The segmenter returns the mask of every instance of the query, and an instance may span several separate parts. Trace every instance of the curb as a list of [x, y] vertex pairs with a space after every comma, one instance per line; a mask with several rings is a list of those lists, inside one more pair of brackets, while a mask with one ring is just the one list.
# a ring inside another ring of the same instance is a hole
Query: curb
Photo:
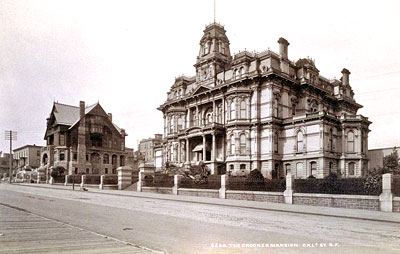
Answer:
[[[350, 219], [354, 219], [368, 221], [384, 222], [389, 223], [393, 223], [400, 224], [400, 220], [393, 220], [374, 218], [370, 218], [366, 216], [363, 217], [350, 215], [339, 215], [320, 212], [320, 213], [316, 212], [300, 211], [292, 209], [284, 209], [274, 208], [258, 207], [254, 205], [241, 205], [218, 203], [204, 201], [188, 200], [177, 199], [165, 197], [156, 197], [136, 195], [133, 194], [111, 193], [104, 192], [96, 189], [95, 191], [90, 192], [90, 188], [88, 192], [98, 194], [114, 196], [130, 197], [150, 199], [159, 200], [180, 202], [184, 203], [203, 204], [217, 206], [229, 207], [249, 209], [258, 210], [280, 212], [298, 214], [313, 215], [329, 217]], [[71, 191], [81, 191], [78, 189], [75, 190], [50, 186], [26, 185], [20, 185], [33, 188], [52, 189]], [[346, 209], [348, 210], [357, 210], [359, 209]], [[246, 202], [246, 200], [242, 200], [240, 201]], [[370, 211], [373, 212], [380, 212], [378, 211]], [[338, 208], [341, 209], [345, 209], [347, 208]]]

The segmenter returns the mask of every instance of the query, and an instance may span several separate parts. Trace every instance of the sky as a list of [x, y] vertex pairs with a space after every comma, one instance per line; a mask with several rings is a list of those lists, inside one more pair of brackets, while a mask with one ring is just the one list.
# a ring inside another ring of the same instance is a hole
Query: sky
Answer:
[[[78, 106], [81, 100], [90, 105], [99, 102], [107, 113], [113, 113], [113, 121], [127, 131], [126, 146], [137, 149], [137, 141], [163, 132], [163, 115], [157, 108], [167, 99], [167, 93], [177, 77], [181, 75], [195, 76], [195, 62], [204, 28], [214, 20], [214, 0], [188, 0], [104, 1], [41, 1], [14, 1], [0, 0], [0, 151], [9, 151], [9, 142], [4, 139], [4, 130], [18, 131], [18, 140], [13, 142], [13, 149], [28, 144], [45, 145], [46, 120], [55, 102]], [[282, 36], [289, 41], [289, 59], [293, 61], [306, 57], [314, 58], [321, 75], [327, 78], [340, 78], [342, 68], [350, 69], [350, 83], [355, 93], [355, 100], [364, 106], [358, 113], [370, 118], [369, 149], [400, 146], [399, 120], [400, 116], [400, 35], [399, 31], [400, 19], [400, 1], [362, 1], [352, 0], [318, 1], [216, 0], [216, 21], [225, 26], [230, 43], [231, 54], [246, 49], [250, 51], [279, 50], [277, 40]]]

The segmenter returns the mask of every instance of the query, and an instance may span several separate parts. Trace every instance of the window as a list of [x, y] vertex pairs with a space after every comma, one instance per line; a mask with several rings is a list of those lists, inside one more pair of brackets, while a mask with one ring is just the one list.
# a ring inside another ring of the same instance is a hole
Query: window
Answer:
[[74, 152], [73, 155], [73, 160], [76, 161], [77, 159], [77, 152]]
[[297, 163], [296, 166], [296, 178], [303, 178], [303, 163]]
[[240, 118], [242, 119], [246, 119], [246, 103], [243, 99], [240, 104]]
[[174, 129], [174, 120], [172, 116], [170, 119], [170, 133], [173, 133]]
[[278, 153], [278, 141], [279, 139], [277, 131], [274, 135], [273, 139], [274, 153]]
[[312, 176], [316, 176], [317, 172], [317, 163], [313, 161], [313, 162], [310, 163], [311, 173]]
[[347, 152], [354, 152], [354, 133], [351, 131], [349, 131], [347, 137]]
[[37, 156], [40, 156], [40, 151], [37, 151]]
[[275, 97], [273, 105], [274, 109], [273, 113], [274, 111], [274, 117], [278, 117], [278, 99], [276, 98]]
[[246, 165], [244, 164], [240, 164], [240, 170], [245, 170], [246, 169]]
[[230, 170], [233, 171], [234, 169], [234, 165], [231, 164], [230, 166]]
[[334, 150], [333, 145], [333, 133], [332, 129], [330, 129], [329, 134], [328, 141], [328, 145], [329, 151], [333, 151]]
[[240, 137], [240, 153], [242, 154], [246, 154], [246, 138], [245, 134], [241, 134]]
[[112, 170], [112, 174], [116, 174], [116, 169], [114, 167]]
[[65, 159], [65, 154], [64, 153], [60, 153], [59, 158], [60, 161], [64, 161]]
[[294, 116], [296, 113], [296, 105], [294, 104], [292, 104], [292, 115]]
[[365, 133], [366, 132], [362, 131], [361, 142], [361, 149], [362, 153], [365, 153], [365, 149], [366, 151], [365, 146]]
[[78, 168], [75, 168], [74, 171], [75, 174], [78, 174]]
[[208, 54], [209, 52], [209, 43], [207, 42], [205, 42], [204, 47], [204, 54]]
[[222, 123], [222, 109], [221, 105], [219, 105], [217, 110], [218, 114], [218, 122], [221, 123]]
[[105, 168], [105, 174], [108, 174], [108, 168]]
[[230, 150], [231, 154], [235, 154], [235, 138], [233, 134], [231, 137], [231, 152]]
[[120, 166], [125, 166], [125, 156], [120, 156]]
[[86, 174], [89, 174], [90, 172], [89, 168], [86, 168]]
[[108, 154], [104, 154], [103, 157], [103, 164], [109, 164], [109, 155]]
[[233, 100], [230, 105], [230, 118], [231, 120], [235, 119], [235, 103]]
[[184, 129], [183, 128], [183, 120], [180, 116], [180, 118], [178, 118], [178, 130]]
[[285, 164], [285, 171], [286, 175], [291, 174], [291, 164]]
[[219, 42], [219, 46], [220, 52], [221, 54], [225, 54], [225, 46], [223, 42]]
[[242, 66], [240, 69], [240, 76], [243, 77], [245, 73], [245, 70]]
[[65, 144], [65, 135], [64, 134], [60, 134], [60, 140], [59, 138], [60, 144], [60, 146], [64, 146]]
[[355, 164], [354, 162], [350, 162], [348, 165], [348, 171], [350, 176], [354, 176], [355, 174]]
[[90, 155], [86, 154], [86, 161], [89, 161], [89, 156]]
[[193, 126], [196, 126], [197, 124], [197, 114], [194, 110], [193, 112]]
[[297, 135], [297, 151], [299, 152], [303, 150], [303, 134], [300, 130]]
[[333, 163], [331, 162], [329, 162], [329, 174], [333, 173]]

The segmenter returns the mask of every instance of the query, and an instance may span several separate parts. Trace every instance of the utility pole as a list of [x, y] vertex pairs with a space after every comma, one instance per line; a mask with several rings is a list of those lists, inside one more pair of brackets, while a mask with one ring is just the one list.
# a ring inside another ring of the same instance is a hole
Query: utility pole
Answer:
[[5, 139], [10, 141], [10, 154], [9, 171], [9, 181], [11, 184], [12, 180], [12, 164], [13, 160], [12, 147], [12, 142], [13, 140], [17, 140], [17, 132], [11, 130], [9, 131], [5, 131]]

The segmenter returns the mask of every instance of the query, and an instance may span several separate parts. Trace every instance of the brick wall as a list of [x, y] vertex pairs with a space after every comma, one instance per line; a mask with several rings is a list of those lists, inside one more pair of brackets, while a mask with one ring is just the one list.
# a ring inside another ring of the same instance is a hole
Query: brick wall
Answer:
[[400, 212], [400, 197], [394, 197], [393, 204], [393, 212]]
[[179, 188], [178, 191], [178, 195], [189, 196], [196, 196], [203, 197], [218, 198], [219, 196], [219, 190], [215, 190], [195, 189]]
[[253, 201], [268, 202], [279, 203], [283, 203], [284, 201], [283, 193], [281, 192], [273, 192], [243, 191], [235, 191], [229, 190], [227, 191], [226, 192], [226, 197], [227, 199], [246, 200]]
[[307, 194], [295, 193], [293, 197], [293, 204], [304, 205], [320, 206], [335, 207], [355, 209], [372, 210], [380, 211], [379, 197], [377, 196], [348, 195], [340, 195], [318, 194]]

